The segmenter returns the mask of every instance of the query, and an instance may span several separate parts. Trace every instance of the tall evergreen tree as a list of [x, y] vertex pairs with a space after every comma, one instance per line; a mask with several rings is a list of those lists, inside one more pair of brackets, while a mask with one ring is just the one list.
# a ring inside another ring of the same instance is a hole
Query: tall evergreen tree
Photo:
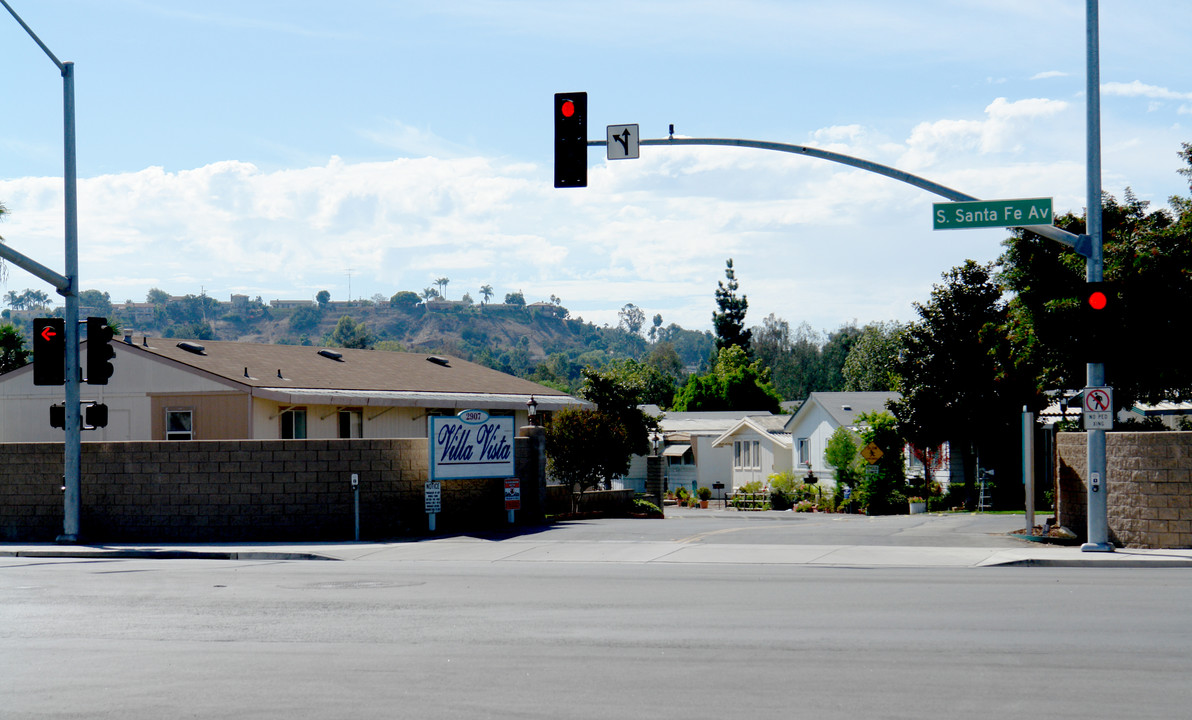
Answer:
[[735, 345], [741, 347], [748, 355], [751, 351], [751, 331], [745, 328], [745, 318], [748, 305], [746, 296], [736, 294], [739, 287], [733, 267], [733, 261], [730, 257], [726, 262], [725, 276], [728, 283], [718, 281], [718, 287], [715, 294], [718, 311], [713, 313], [713, 323], [716, 336], [716, 349], [720, 350]]

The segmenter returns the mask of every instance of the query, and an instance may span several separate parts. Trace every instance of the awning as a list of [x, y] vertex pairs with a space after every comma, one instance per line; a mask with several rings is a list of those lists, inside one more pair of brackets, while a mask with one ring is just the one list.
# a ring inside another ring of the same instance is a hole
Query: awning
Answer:
[[664, 447], [662, 455], [665, 457], [681, 457], [691, 451], [691, 445], [687, 444], [676, 444]]

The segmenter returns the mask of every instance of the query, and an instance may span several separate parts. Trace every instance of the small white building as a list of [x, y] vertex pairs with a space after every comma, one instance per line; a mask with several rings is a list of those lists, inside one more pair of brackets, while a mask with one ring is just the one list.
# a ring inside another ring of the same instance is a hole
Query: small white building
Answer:
[[713, 441], [713, 447], [732, 447], [732, 479], [730, 489], [734, 491], [751, 482], [759, 481], [765, 484], [770, 475], [792, 470], [792, 446], [791, 437], [785, 426], [793, 417], [767, 415], [743, 418], [731, 428]]
[[[660, 452], [666, 460], [667, 486], [670, 491], [682, 487], [693, 493], [700, 487], [708, 487], [716, 498], [722, 497], [733, 489], [733, 452], [731, 446], [715, 447], [714, 442], [746, 417], [765, 418], [786, 418], [756, 411], [661, 412], [647, 407], [646, 411], [654, 415], [661, 414], [659, 436]], [[644, 492], [646, 476], [646, 457], [635, 456], [627, 476], [614, 483], [614, 487]]]
[[825, 453], [828, 441], [834, 432], [841, 427], [856, 431], [859, 424], [857, 418], [859, 414], [885, 411], [887, 402], [902, 397], [897, 392], [812, 392], [786, 425], [791, 438], [795, 473], [804, 475], [809, 471], [814, 473], [821, 483], [834, 483], [834, 468], [826, 462]]

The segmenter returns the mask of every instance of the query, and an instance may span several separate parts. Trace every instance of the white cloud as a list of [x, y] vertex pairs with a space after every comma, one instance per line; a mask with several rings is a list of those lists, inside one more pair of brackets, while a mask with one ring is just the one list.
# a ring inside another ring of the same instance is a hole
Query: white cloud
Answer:
[[962, 119], [948, 119], [922, 123], [914, 128], [907, 142], [908, 149], [901, 162], [909, 168], [924, 168], [934, 165], [941, 155], [960, 153], [1018, 153], [1025, 146], [1024, 135], [1027, 128], [1036, 127], [1040, 121], [1063, 113], [1070, 105], [1065, 101], [1037, 98], [1026, 99], [1012, 102], [1004, 98], [998, 98], [985, 108], [985, 118], [980, 120]]
[[1037, 73], [1029, 78], [1031, 80], [1037, 80], [1055, 78], [1064, 77], [1068, 77], [1070, 73], [1056, 70], [1050, 70]]
[[1103, 83], [1100, 91], [1107, 95], [1127, 97], [1142, 97], [1156, 99], [1181, 100], [1192, 100], [1192, 93], [1177, 92], [1169, 89], [1143, 83], [1137, 80], [1128, 83], [1115, 82]]

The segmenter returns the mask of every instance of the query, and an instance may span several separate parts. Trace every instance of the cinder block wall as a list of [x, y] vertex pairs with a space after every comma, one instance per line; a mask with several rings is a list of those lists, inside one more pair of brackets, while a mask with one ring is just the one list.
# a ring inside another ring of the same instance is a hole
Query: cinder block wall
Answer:
[[[1107, 480], [1108, 489], [1107, 504], [1110, 539], [1120, 545], [1137, 548], [1192, 548], [1192, 432], [1110, 433], [1106, 434]], [[1084, 537], [1087, 531], [1087, 450], [1085, 433], [1060, 433], [1057, 439], [1057, 521]]]
[[[83, 443], [80, 531], [84, 542], [198, 542], [351, 540], [355, 532], [354, 496], [349, 477], [358, 473], [360, 486], [361, 538], [375, 539], [426, 532], [427, 526], [423, 491], [428, 475], [427, 441], [423, 439], [292, 440]], [[0, 444], [0, 541], [53, 541], [63, 530], [63, 447], [61, 443]], [[507, 523], [502, 479], [443, 481], [442, 511], [436, 518], [436, 529], [447, 532], [500, 527]], [[537, 522], [542, 516], [536, 464], [530, 461], [530, 444], [522, 438], [515, 439], [516, 464], [523, 488], [519, 522]]]

